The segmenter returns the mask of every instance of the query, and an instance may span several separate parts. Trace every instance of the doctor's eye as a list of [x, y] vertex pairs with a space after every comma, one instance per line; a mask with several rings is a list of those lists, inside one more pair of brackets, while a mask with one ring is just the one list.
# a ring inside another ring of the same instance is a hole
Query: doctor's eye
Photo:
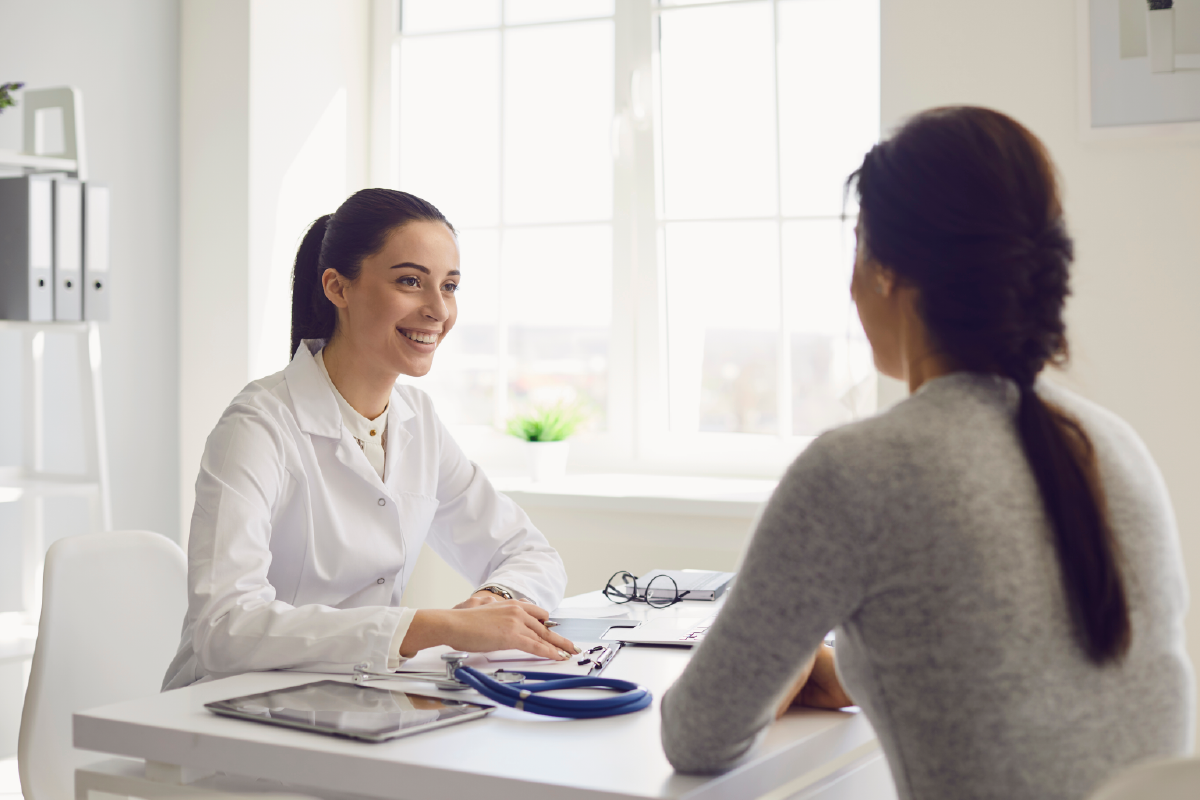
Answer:
[[452, 293], [456, 293], [459, 289], [459, 284], [451, 282], [448, 282], [443, 286], [443, 290]]
[[420, 279], [416, 276], [409, 275], [407, 276], [403, 276], [397, 279], [397, 283], [401, 285], [419, 288], [420, 284]]

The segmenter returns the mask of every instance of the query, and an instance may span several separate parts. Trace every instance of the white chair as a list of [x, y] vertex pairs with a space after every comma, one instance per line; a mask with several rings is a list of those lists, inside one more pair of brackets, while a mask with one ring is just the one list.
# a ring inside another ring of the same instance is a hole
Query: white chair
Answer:
[[1132, 767], [1118, 774], [1101, 786], [1099, 790], [1091, 795], [1090, 800], [1196, 800], [1200, 795], [1200, 758], [1182, 758], [1149, 761]]
[[25, 800], [75, 800], [74, 770], [102, 756], [73, 749], [72, 714], [78, 711], [155, 694], [176, 651], [187, 604], [186, 559], [180, 547], [160, 534], [142, 531], [81, 534], [56, 541], [46, 553], [40, 626], [21, 721], [17, 761]]

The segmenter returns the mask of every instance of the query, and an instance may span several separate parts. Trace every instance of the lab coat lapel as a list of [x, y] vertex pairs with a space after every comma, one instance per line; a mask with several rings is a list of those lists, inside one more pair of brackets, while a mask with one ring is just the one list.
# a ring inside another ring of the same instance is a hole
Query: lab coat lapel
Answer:
[[[340, 462], [373, 487], [381, 488], [383, 484], [358, 444], [343, 424], [341, 413], [329, 384], [313, 357], [325, 343], [320, 340], [304, 340], [285, 372], [298, 425], [305, 433], [337, 439], [336, 457]], [[392, 433], [389, 413], [389, 438]], [[393, 401], [397, 397], [393, 390]]]
[[384, 484], [391, 487], [396, 485], [396, 471], [399, 465], [400, 456], [411, 441], [413, 437], [406, 423], [415, 416], [415, 412], [400, 396], [398, 391], [393, 388], [389, 405], [387, 436], [385, 452]]
[[336, 400], [314, 357], [324, 344], [323, 340], [309, 340], [305, 339], [284, 372], [292, 402], [292, 406], [298, 426], [306, 433], [337, 439], [343, 438], [343, 426]]
[[336, 450], [336, 456], [340, 462], [353, 471], [357, 475], [374, 487], [382, 487], [382, 482], [353, 436], [343, 427], [340, 441]]

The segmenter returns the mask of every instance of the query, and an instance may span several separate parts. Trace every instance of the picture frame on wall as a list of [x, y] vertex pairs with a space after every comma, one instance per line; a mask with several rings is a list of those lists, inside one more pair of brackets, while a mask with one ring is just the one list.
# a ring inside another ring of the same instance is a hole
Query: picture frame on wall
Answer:
[[1200, 138], [1200, 0], [1077, 0], [1079, 113], [1081, 136], [1086, 140], [1147, 137]]

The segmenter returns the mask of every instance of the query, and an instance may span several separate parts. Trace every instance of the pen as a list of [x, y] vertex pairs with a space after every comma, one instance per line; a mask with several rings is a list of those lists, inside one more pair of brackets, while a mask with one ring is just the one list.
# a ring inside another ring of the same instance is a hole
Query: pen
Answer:
[[591, 675], [599, 673], [605, 669], [609, 663], [619, 650], [624, 646], [624, 642], [618, 642], [613, 644], [595, 658], [593, 665], [588, 674]]
[[547, 620], [543, 623], [546, 628], [551, 628], [559, 626], [562, 623], [555, 621], [551, 620]]

